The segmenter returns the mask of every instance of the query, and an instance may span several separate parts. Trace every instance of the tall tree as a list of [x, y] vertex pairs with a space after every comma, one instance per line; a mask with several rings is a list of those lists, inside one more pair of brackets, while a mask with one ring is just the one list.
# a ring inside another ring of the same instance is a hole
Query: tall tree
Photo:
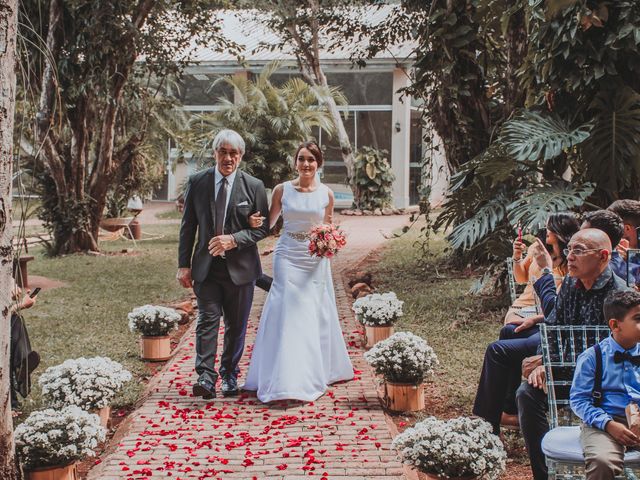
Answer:
[[300, 72], [305, 80], [314, 87], [323, 89], [325, 93], [323, 100], [333, 120], [335, 127], [335, 134], [340, 146], [342, 158], [347, 170], [347, 175], [350, 180], [354, 174], [354, 156], [352, 147], [336, 102], [330, 90], [329, 85], [321, 64], [321, 47], [327, 44], [327, 26], [337, 23], [345, 14], [344, 8], [355, 2], [343, 0], [262, 0], [258, 3], [259, 7], [269, 11], [271, 15], [265, 18], [265, 24], [279, 34], [279, 41], [275, 44], [267, 44], [263, 46], [271, 49], [292, 50], [296, 58]]
[[0, 478], [8, 480], [16, 479], [16, 475], [10, 395], [10, 319], [12, 259], [12, 224], [11, 220], [13, 145], [13, 131], [15, 100], [15, 62], [18, 5], [16, 0], [0, 0], [0, 303], [1, 307], [0, 318]]
[[[233, 47], [219, 34], [220, 24], [216, 21], [215, 12], [224, 2], [212, 0], [186, 0], [175, 2], [160, 0], [122, 0], [114, 3], [97, 0], [25, 0], [23, 24], [29, 65], [24, 83], [31, 85], [39, 97], [33, 140], [45, 166], [43, 217], [53, 234], [54, 253], [59, 254], [98, 249], [97, 238], [109, 188], [119, 168], [125, 164], [134, 162], [147, 137], [149, 121], [141, 121], [136, 129], [119, 130], [124, 99], [132, 96], [144, 99], [148, 94], [147, 83], [163, 85], [162, 81], [169, 75], [179, 74], [188, 57], [176, 58], [176, 52], [186, 52], [199, 43], [214, 49]], [[46, 19], [38, 19], [41, 11], [48, 11]], [[42, 32], [31, 25], [43, 25]], [[146, 113], [151, 116], [153, 101]]]

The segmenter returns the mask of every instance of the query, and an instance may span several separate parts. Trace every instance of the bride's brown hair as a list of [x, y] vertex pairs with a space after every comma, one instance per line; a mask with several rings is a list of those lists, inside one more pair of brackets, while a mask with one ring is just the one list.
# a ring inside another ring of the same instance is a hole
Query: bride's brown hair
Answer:
[[321, 149], [315, 141], [307, 141], [300, 144], [294, 155], [293, 160], [294, 158], [294, 165], [297, 161], [298, 155], [301, 149], [305, 148], [310, 152], [315, 159], [319, 168], [321, 168], [323, 164], [323, 155]]

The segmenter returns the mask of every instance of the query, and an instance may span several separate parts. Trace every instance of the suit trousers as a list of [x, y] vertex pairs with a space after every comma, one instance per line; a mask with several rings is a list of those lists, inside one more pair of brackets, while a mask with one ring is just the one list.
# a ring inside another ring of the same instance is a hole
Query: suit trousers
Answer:
[[547, 480], [548, 476], [548, 470], [544, 453], [542, 452], [541, 443], [544, 436], [549, 430], [549, 426], [547, 416], [548, 405], [547, 396], [543, 390], [532, 386], [525, 380], [518, 389], [516, 393], [516, 398], [520, 427], [529, 456], [534, 480]]
[[242, 285], [235, 285], [232, 281], [224, 259], [216, 256], [213, 261], [208, 275], [203, 282], [194, 282], [194, 291], [197, 297], [198, 313], [196, 329], [196, 354], [195, 367], [200, 379], [207, 380], [215, 385], [218, 375], [215, 369], [215, 364], [217, 349], [217, 340], [221, 317], [223, 318], [225, 329], [222, 355], [220, 361], [219, 373], [223, 378], [229, 375], [237, 376], [239, 372], [238, 365], [244, 350], [246, 330], [253, 299], [255, 282]]
[[[540, 339], [537, 328], [518, 334], [513, 333], [513, 326], [506, 325], [501, 333], [501, 340], [494, 342], [487, 347], [480, 379], [472, 413], [484, 419], [492, 424], [494, 433], [498, 434], [500, 430], [500, 421], [502, 413], [505, 409], [505, 402], [513, 404], [513, 393], [519, 384], [522, 361], [527, 357], [536, 354]], [[506, 413], [515, 413], [513, 406], [507, 405]]]

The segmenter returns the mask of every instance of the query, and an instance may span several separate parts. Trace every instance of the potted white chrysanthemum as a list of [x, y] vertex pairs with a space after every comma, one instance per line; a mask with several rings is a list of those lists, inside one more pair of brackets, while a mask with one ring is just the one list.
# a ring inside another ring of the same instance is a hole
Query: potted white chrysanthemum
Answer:
[[385, 340], [380, 341], [364, 354], [366, 361], [372, 366], [376, 373], [384, 378], [385, 386], [385, 403], [388, 408], [395, 411], [415, 411], [424, 409], [424, 381], [431, 375], [438, 364], [438, 360], [434, 351], [424, 339], [409, 332], [397, 332]]
[[27, 480], [70, 480], [78, 478], [76, 471], [76, 462], [88, 456], [94, 456], [97, 445], [105, 439], [105, 430], [100, 424], [99, 416], [87, 412], [76, 406], [68, 406], [62, 409], [47, 409], [33, 412], [24, 422], [16, 427], [15, 432], [16, 452], [20, 461], [27, 473]]
[[128, 314], [129, 326], [130, 330], [141, 334], [141, 356], [144, 360], [157, 361], [163, 361], [168, 359], [171, 355], [171, 350], [169, 333], [176, 328], [182, 316], [176, 310], [166, 307], [150, 305], [145, 305], [134, 309]]
[[43, 396], [49, 407], [59, 409], [69, 405], [75, 405], [86, 411], [97, 413], [100, 417], [102, 426], [107, 427], [111, 409], [110, 403], [126, 382], [130, 381], [132, 377], [130, 372], [119, 363], [105, 357], [69, 359], [57, 366], [49, 367], [41, 376], [38, 381], [42, 388]]
[[358, 320], [364, 325], [366, 334], [366, 347], [369, 348], [373, 346], [378, 342], [387, 338], [394, 333], [394, 329], [393, 325], [403, 314], [402, 307], [404, 302], [398, 299], [394, 291], [381, 294], [377, 293], [370, 294], [357, 299], [352, 306]]
[[507, 456], [503, 445], [498, 436], [493, 434], [491, 425], [484, 420], [461, 417], [448, 420], [440, 420], [434, 417], [428, 418], [407, 429], [393, 440], [393, 447], [397, 449], [404, 463], [427, 475], [427, 479], [472, 479], [476, 478], [497, 479], [505, 469]]

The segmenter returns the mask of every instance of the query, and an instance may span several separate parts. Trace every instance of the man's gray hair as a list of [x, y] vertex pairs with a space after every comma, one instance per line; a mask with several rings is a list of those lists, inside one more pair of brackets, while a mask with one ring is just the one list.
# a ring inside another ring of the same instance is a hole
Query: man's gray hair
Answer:
[[212, 146], [215, 152], [222, 144], [227, 144], [230, 146], [239, 150], [242, 156], [245, 152], [245, 143], [242, 137], [236, 132], [232, 130], [228, 129], [223, 129], [216, 135], [213, 141]]

